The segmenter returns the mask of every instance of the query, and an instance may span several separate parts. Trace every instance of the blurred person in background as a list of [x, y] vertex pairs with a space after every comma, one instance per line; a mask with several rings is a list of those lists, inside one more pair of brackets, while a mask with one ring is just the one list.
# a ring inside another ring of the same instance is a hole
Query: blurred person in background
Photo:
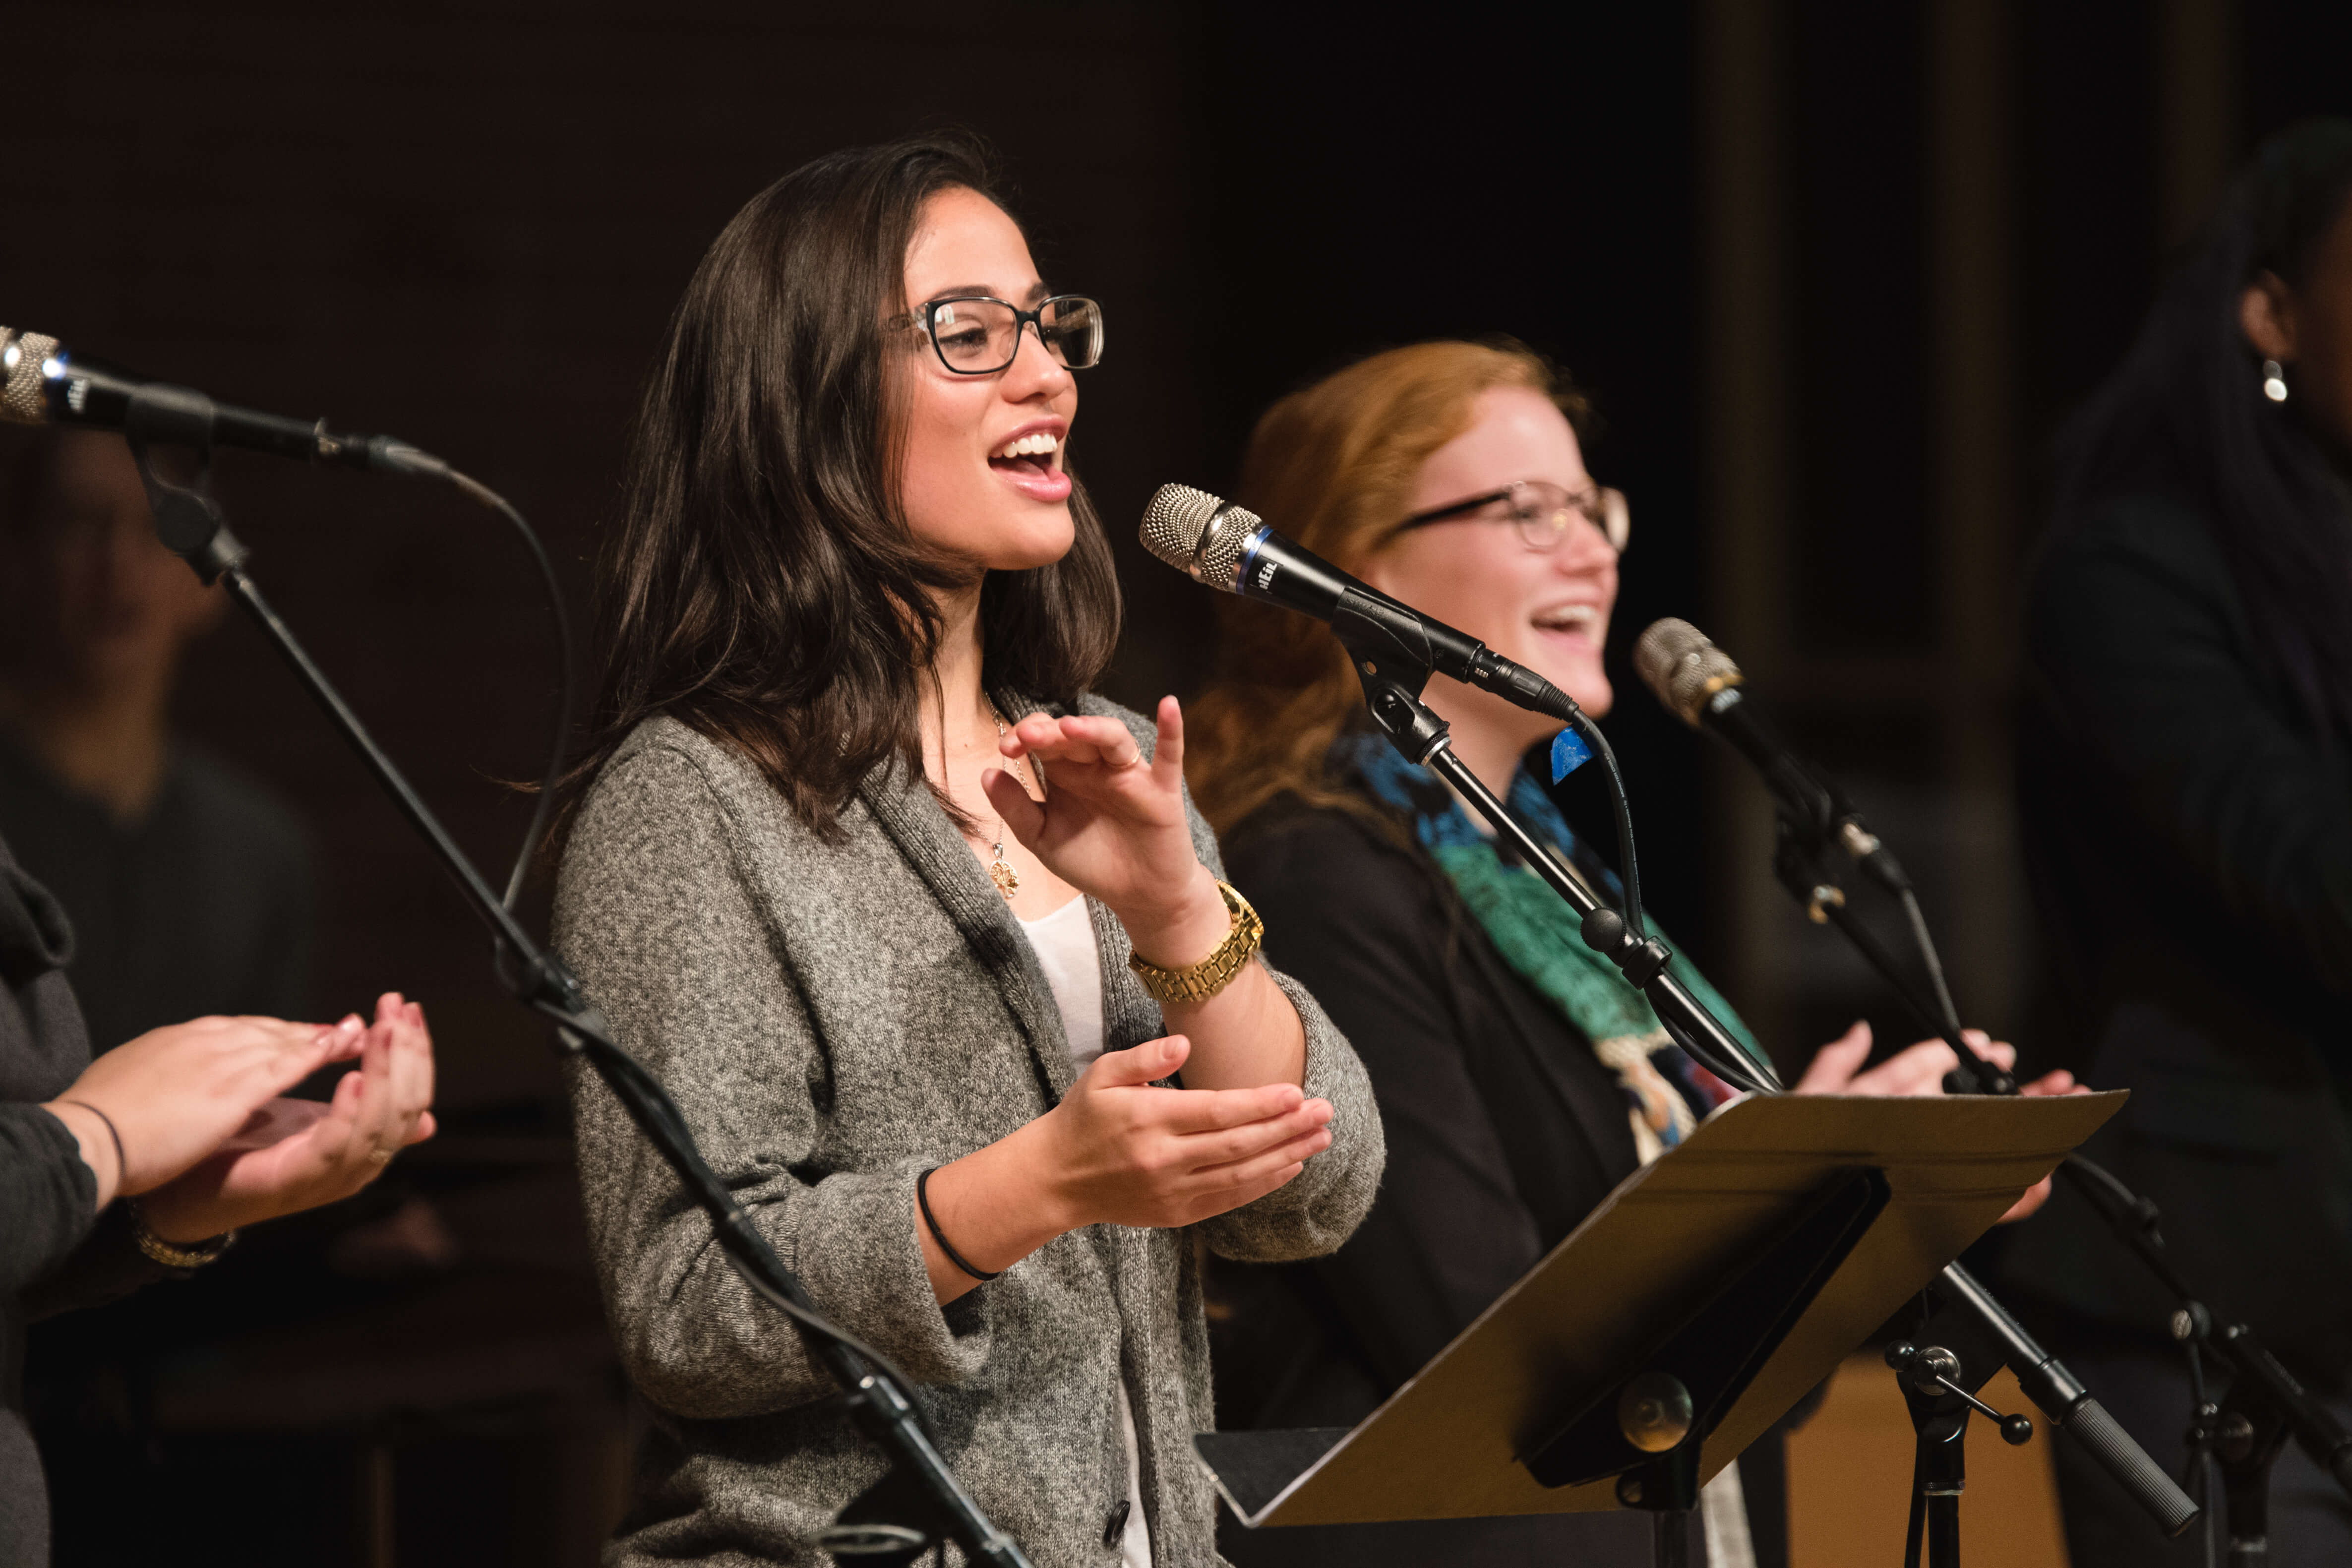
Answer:
[[[2305, 124], [2266, 143], [2185, 252], [2126, 357], [2061, 439], [2056, 510], [2030, 584], [2018, 789], [2026, 848], [2064, 1016], [2095, 1082], [2132, 1090], [2132, 1100], [2086, 1150], [2158, 1205], [2175, 1266], [2220, 1313], [2247, 1318], [2293, 1371], [2352, 1423], [2352, 121]], [[2156, 1460], [2179, 1472], [2192, 1402], [2185, 1366], [2167, 1331], [2174, 1304], [2072, 1193], [2012, 1241], [2005, 1275], [2056, 1310], [2050, 1342]], [[2198, 1541], [2164, 1542], [2105, 1477], [2064, 1443], [2054, 1448], [2075, 1567], [2198, 1561]], [[2291, 1445], [2271, 1476], [2270, 1561], [2294, 1565], [2352, 1562], [2352, 1500]]]
[[0, 455], [0, 824], [25, 868], [64, 906], [77, 935], [68, 972], [95, 1040], [110, 1046], [166, 1023], [214, 1013], [299, 1016], [307, 1011], [315, 918], [310, 853], [305, 832], [287, 806], [242, 771], [171, 731], [169, 708], [184, 651], [219, 620], [227, 601], [158, 541], [140, 472], [123, 439], [110, 432], [9, 429]]
[[[1408, 762], [1361, 717], [1360, 685], [1329, 629], [1307, 616], [1227, 599], [1219, 680], [1196, 705], [1188, 774], [1244, 893], [1267, 912], [1269, 957], [1308, 984], [1366, 1061], [1386, 1128], [1391, 1163], [1371, 1215], [1333, 1257], [1273, 1268], [1216, 1264], [1218, 1413], [1225, 1426], [1349, 1426], [1376, 1407], [1569, 1233], [1624, 1178], [1688, 1134], [1730, 1091], [1671, 1042], [1643, 997], [1580, 939], [1578, 918], [1435, 774]], [[1538, 357], [1510, 342], [1434, 342], [1374, 354], [1276, 404], [1257, 425], [1237, 497], [1339, 567], [1540, 673], [1598, 718], [1613, 703], [1603, 657], [1631, 518], [1624, 497], [1591, 478], [1580, 437], [1586, 400]], [[1241, 1564], [1649, 1563], [1649, 1519], [1622, 1512], [1223, 1533], [1222, 1550]], [[1464, 763], [1610, 901], [1622, 897], [1613, 871], [1570, 827], [1549, 795], [1544, 751], [1559, 722], [1439, 676], [1425, 692]], [[1776, 1429], [1705, 1490], [1700, 1510], [1711, 1562], [1786, 1563], [1781, 1436]], [[1872, 1033], [1863, 1022], [1814, 1056], [1796, 1093], [1934, 1094], [1956, 1059], [1942, 1042], [1921, 1042], [1871, 1068]], [[1679, 952], [1674, 972], [1744, 1039], [1738, 1017]], [[2073, 1081], [2061, 1072], [2029, 1091], [2063, 1093]], [[2020, 1218], [2047, 1195], [2046, 1182], [2011, 1213]], [[2011, 1047], [1971, 1037], [2007, 1066]]]
[[[159, 542], [140, 470], [122, 437], [109, 431], [0, 428], [0, 826], [26, 871], [62, 907], [75, 937], [65, 972], [99, 1052], [180, 1020], [213, 1015], [302, 1017], [309, 1010], [316, 915], [309, 836], [286, 805], [241, 768], [173, 732], [169, 711], [184, 651], [220, 620], [227, 601]], [[103, 1482], [150, 1451], [145, 1412], [153, 1363], [186, 1331], [185, 1302], [140, 1296], [45, 1322], [33, 1334], [25, 1402], [43, 1446], [58, 1461], [58, 1554], [70, 1563], [127, 1553], [139, 1515], [112, 1508]]]

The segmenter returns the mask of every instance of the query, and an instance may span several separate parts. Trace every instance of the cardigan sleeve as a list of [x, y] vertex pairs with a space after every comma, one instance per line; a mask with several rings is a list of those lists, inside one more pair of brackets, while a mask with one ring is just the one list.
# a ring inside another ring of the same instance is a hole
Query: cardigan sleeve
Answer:
[[1410, 1377], [1542, 1255], [1538, 1219], [1521, 1196], [1503, 1152], [1505, 1142], [1474, 1079], [1446, 983], [1448, 915], [1405, 856], [1379, 843], [1365, 826], [1324, 812], [1244, 840], [1234, 859], [1243, 891], [1266, 914], [1269, 946], [1299, 979], [1325, 997], [1370, 1071], [1386, 1135], [1387, 1168], [1380, 1200], [1356, 1237], [1335, 1257], [1317, 1264], [1327, 1298], [1390, 1388]]
[[[985, 1291], [942, 1308], [936, 1302], [914, 1228], [916, 1165], [803, 1175], [817, 1132], [818, 1040], [800, 993], [759, 913], [737, 855], [741, 837], [695, 759], [658, 745], [623, 755], [604, 771], [584, 803], [561, 872], [554, 916], [558, 945], [613, 1026], [614, 1038], [667, 1086], [713, 1170], [833, 1320], [892, 1358], [919, 1383], [951, 1384], [976, 1373], [989, 1353]], [[769, 1413], [832, 1395], [835, 1386], [784, 1315], [756, 1296], [733, 1271], [709, 1219], [590, 1068], [573, 1067], [572, 1093], [583, 1198], [607, 1310], [629, 1373], [648, 1398], [679, 1415], [714, 1419]]]
[[2116, 503], [2054, 546], [2037, 575], [2027, 613], [2031, 669], [2080, 741], [2117, 773], [2126, 795], [2115, 803], [2174, 847], [2205, 885], [2179, 890], [2185, 907], [2210, 898], [2239, 919], [2284, 938], [2320, 982], [2338, 993], [2352, 989], [2352, 805], [2320, 739], [2288, 716], [2246, 662], [2231, 611], [2228, 567], [2195, 514], [2150, 498]]
[[[1198, 1228], [1214, 1253], [1241, 1261], [1273, 1262], [1322, 1256], [1337, 1250], [1361, 1224], [1378, 1193], [1387, 1157], [1386, 1132], [1365, 1068], [1349, 1040], [1307, 984], [1268, 964], [1267, 973], [1291, 1002], [1301, 1021], [1305, 1037], [1304, 1093], [1326, 1100], [1333, 1108], [1330, 1147], [1307, 1160], [1299, 1176], [1247, 1205], [1202, 1222]], [[1202, 862], [1222, 879], [1226, 874], [1217, 843], [1187, 795]]]

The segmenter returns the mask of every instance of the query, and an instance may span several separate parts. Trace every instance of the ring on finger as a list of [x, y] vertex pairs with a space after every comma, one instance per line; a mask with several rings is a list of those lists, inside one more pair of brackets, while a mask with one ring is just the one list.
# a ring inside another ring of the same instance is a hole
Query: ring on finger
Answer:
[[367, 1157], [371, 1163], [380, 1165], [388, 1164], [394, 1157], [394, 1151], [381, 1147], [376, 1147], [370, 1150]]

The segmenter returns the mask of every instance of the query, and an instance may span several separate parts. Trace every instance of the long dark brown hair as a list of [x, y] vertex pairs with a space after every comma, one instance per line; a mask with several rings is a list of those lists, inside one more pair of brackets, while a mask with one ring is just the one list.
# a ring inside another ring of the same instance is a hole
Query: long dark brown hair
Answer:
[[[884, 329], [904, 308], [904, 260], [926, 199], [943, 189], [967, 187], [1003, 205], [986, 148], [964, 134], [939, 134], [835, 153], [801, 166], [749, 201], [710, 247], [677, 307], [636, 420], [621, 520], [600, 554], [594, 644], [602, 658], [586, 752], [572, 783], [584, 785], [639, 722], [665, 713], [737, 751], [759, 768], [806, 824], [828, 837], [860, 781], [887, 762], [921, 772], [920, 717], [942, 628], [931, 593], [971, 583], [976, 568], [925, 547], [908, 528], [896, 485], [903, 428], [892, 362], [910, 335]], [[989, 689], [1067, 703], [1097, 675], [1116, 646], [1120, 606], [1109, 545], [1082, 487], [1073, 486], [1074, 548], [1054, 565], [986, 575], [980, 615]]]

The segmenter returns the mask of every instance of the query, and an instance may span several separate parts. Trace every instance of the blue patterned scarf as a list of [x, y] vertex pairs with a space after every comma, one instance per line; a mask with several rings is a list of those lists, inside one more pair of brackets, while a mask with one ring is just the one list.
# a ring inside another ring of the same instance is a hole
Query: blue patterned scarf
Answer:
[[[1626, 982], [1612, 962], [1583, 943], [1578, 914], [1529, 868], [1503, 858], [1453, 791], [1434, 773], [1407, 761], [1381, 736], [1370, 733], [1342, 740], [1339, 759], [1354, 766], [1376, 798], [1410, 817], [1418, 841], [1433, 857], [1503, 959], [1591, 1042], [1596, 1057], [1615, 1074], [1624, 1094], [1638, 1152], [1644, 1164], [1687, 1135], [1705, 1114], [1735, 1092], [1674, 1044], [1643, 995]], [[1579, 842], [1540, 782], [1524, 767], [1513, 778], [1506, 804], [1522, 822], [1574, 864]], [[1713, 988], [1677, 951], [1669, 970], [1745, 1044], [1754, 1047], [1753, 1036]], [[1622, 904], [1622, 885], [1604, 867], [1580, 868]]]

